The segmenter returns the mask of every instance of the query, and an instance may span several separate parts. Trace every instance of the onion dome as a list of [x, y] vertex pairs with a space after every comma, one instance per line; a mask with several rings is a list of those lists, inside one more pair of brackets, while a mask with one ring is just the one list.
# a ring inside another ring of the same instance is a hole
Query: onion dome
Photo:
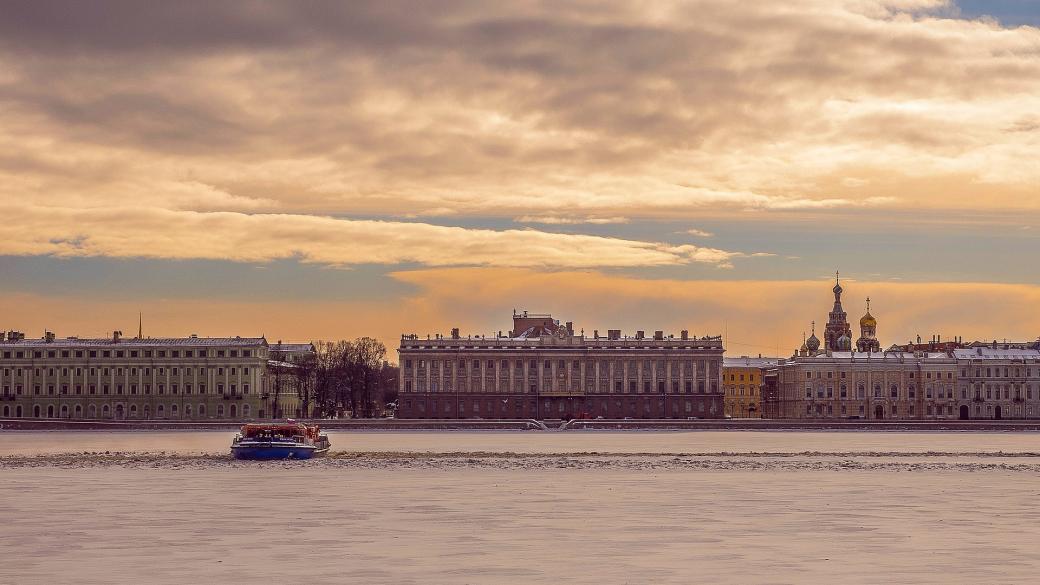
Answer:
[[813, 333], [806, 342], [806, 346], [809, 351], [814, 352], [818, 351], [820, 347], [821, 342], [815, 335], [815, 333]]
[[876, 328], [877, 324], [876, 320], [870, 313], [870, 301], [869, 296], [866, 301], [867, 303], [867, 311], [865, 315], [861, 318], [860, 322], [861, 328], [866, 327]]
[[861, 318], [860, 323], [861, 327], [877, 327], [877, 322], [875, 318], [868, 312]]

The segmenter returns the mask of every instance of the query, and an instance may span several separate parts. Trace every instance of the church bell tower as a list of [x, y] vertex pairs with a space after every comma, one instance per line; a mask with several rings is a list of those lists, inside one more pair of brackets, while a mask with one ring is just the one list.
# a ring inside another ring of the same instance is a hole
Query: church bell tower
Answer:
[[839, 273], [836, 271], [836, 283], [832, 290], [835, 298], [834, 305], [829, 315], [829, 320], [825, 328], [824, 337], [825, 349], [832, 351], [851, 351], [851, 328], [847, 320], [847, 313], [842, 309], [841, 298], [843, 290], [840, 284]]

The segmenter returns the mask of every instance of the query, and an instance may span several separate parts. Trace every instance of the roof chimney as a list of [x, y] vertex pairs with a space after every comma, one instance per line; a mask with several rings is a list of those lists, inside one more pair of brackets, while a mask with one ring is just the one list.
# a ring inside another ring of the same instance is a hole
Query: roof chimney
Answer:
[[638, 330], [636, 333], [636, 339], [644, 339], [645, 335], [645, 332], [641, 330]]
[[451, 338], [454, 339], [459, 339], [460, 335], [459, 334], [459, 328], [456, 327], [451, 329]]
[[681, 331], [681, 339], [684, 340], [688, 340], [689, 336], [689, 331], [685, 329]]
[[53, 332], [49, 331], [45, 331], [45, 335], [44, 338], [47, 343], [50, 343], [55, 341], [55, 335]]
[[659, 330], [658, 330], [654, 332], [654, 339], [657, 340], [663, 340], [663, 331]]

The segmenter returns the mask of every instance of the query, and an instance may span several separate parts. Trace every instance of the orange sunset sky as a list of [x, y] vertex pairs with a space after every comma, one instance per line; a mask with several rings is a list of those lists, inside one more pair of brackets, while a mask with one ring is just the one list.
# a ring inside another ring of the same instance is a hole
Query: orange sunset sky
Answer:
[[86, 336], [135, 331], [142, 311], [146, 336], [255, 335], [294, 341], [375, 336], [394, 349], [400, 333], [491, 333], [508, 329], [513, 308], [549, 313], [580, 328], [727, 334], [728, 354], [791, 354], [814, 321], [825, 322], [835, 270], [841, 270], [850, 322], [862, 316], [869, 295], [883, 346], [938, 334], [976, 339], [1036, 339], [1040, 334], [1040, 158], [1040, 4], [1031, 1], [855, 0], [485, 2], [456, 0], [422, 3], [362, 0], [357, 2], [231, 3], [48, 2], [13, 5], [0, 22], [0, 330]]

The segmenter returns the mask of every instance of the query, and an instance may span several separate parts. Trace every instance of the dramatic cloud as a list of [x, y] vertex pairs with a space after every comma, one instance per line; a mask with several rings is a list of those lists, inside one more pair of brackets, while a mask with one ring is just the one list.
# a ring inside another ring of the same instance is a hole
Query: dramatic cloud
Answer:
[[1040, 209], [1040, 167], [1034, 161], [1040, 142], [1040, 29], [950, 18], [956, 6], [939, 0], [854, 0], [519, 2], [357, 0], [353, 2], [248, 2], [191, 4], [120, 1], [7, 2], [0, 29], [0, 199], [73, 209], [144, 206], [176, 210], [417, 217], [455, 215], [552, 218], [670, 218], [745, 211], [840, 210], [859, 207]]
[[0, 204], [0, 212], [9, 224], [0, 243], [0, 255], [50, 255], [62, 257], [105, 256], [123, 258], [206, 259], [259, 262], [288, 258], [336, 266], [414, 263], [432, 266], [456, 265], [565, 268], [661, 266], [704, 263], [730, 269], [732, 260], [747, 254], [691, 245], [673, 245], [594, 236], [550, 233], [533, 230], [505, 230], [469, 229], [418, 223], [343, 219], [306, 215], [179, 211], [136, 207], [74, 209]]

